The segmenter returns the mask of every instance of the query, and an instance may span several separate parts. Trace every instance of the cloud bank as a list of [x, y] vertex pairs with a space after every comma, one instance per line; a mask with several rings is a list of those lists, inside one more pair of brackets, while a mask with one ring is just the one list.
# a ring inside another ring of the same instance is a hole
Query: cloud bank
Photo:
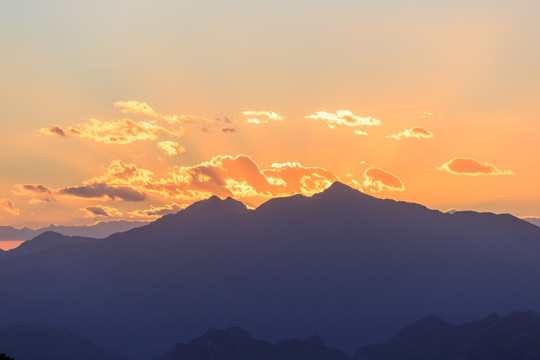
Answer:
[[354, 115], [351, 111], [347, 110], [340, 110], [334, 113], [330, 113], [322, 111], [319, 111], [315, 114], [310, 115], [305, 117], [309, 119], [314, 119], [324, 121], [332, 130], [337, 126], [347, 126], [351, 127], [368, 126], [377, 126], [382, 124], [381, 121], [372, 117], [365, 117]]

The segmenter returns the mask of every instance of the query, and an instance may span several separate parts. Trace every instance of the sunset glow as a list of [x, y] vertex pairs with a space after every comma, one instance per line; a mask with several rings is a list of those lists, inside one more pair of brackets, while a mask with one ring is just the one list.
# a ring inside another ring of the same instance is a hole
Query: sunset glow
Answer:
[[228, 5], [213, 1], [196, 4], [166, 1], [159, 5], [119, 0], [103, 7], [98, 4], [72, 4], [69, 11], [56, 1], [22, 3], [6, 2], [0, 6], [1, 37], [5, 55], [0, 60], [3, 75], [1, 119], [3, 125], [1, 158], [0, 224], [21, 227], [86, 224], [112, 219], [155, 219], [212, 195], [235, 198], [254, 208], [270, 198], [298, 194], [313, 195], [337, 180], [373, 196], [419, 203], [443, 211], [449, 208], [514, 214], [523, 217], [540, 217], [540, 137], [540, 83], [535, 76], [540, 59], [538, 2], [431, 3], [419, 0], [395, 5], [362, 2], [312, 3], [297, 1], [286, 6], [240, 2]]

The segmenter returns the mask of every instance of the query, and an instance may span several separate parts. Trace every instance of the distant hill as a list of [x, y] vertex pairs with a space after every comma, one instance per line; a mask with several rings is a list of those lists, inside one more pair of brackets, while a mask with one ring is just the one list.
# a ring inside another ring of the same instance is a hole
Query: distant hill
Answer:
[[128, 221], [121, 220], [117, 221], [100, 222], [93, 225], [59, 226], [51, 225], [47, 227], [35, 229], [31, 229], [26, 227], [20, 228], [15, 228], [11, 226], [0, 226], [0, 241], [5, 240], [29, 240], [45, 232], [52, 231], [68, 236], [80, 236], [96, 238], [103, 238], [117, 232], [126, 231], [130, 229], [148, 224], [148, 222], [138, 221]]
[[13, 327], [0, 328], [0, 353], [4, 353], [17, 360], [116, 360], [124, 360], [121, 356], [112, 351], [97, 345], [70, 332], [65, 330], [42, 327], [18, 326], [11, 326]]
[[382, 344], [365, 346], [356, 353], [354, 360], [452, 360], [456, 359], [465, 360], [535, 360], [540, 359], [540, 317], [536, 312], [514, 312], [502, 318], [495, 313], [480, 321], [465, 323], [460, 326], [455, 326], [435, 316], [431, 315], [408, 326], [398, 332], [393, 338]]
[[310, 197], [299, 195], [271, 200], [251, 211], [238, 201], [213, 197], [147, 225], [101, 239], [70, 238], [51, 234], [33, 245], [55, 243], [36, 252], [0, 258], [0, 309], [8, 309], [0, 318], [1, 327], [15, 323], [36, 324], [67, 328], [134, 359], [156, 358], [175, 341], [187, 342], [210, 328], [240, 326], [258, 338], [274, 341], [285, 338], [305, 338], [316, 332], [332, 347], [352, 352], [364, 344], [381, 343], [405, 325], [430, 313], [436, 313], [454, 323], [486, 316], [489, 312], [507, 313], [516, 309], [540, 310], [540, 228], [512, 216], [462, 211], [448, 215], [417, 204], [375, 198], [336, 182], [325, 191]]
[[274, 344], [261, 340], [255, 340], [246, 332], [239, 328], [230, 328], [225, 330], [210, 329], [203, 335], [186, 344], [181, 343], [174, 345], [170, 352], [159, 359], [162, 360], [350, 360], [346, 352], [328, 348], [322, 339], [316, 335], [304, 340], [282, 340]]

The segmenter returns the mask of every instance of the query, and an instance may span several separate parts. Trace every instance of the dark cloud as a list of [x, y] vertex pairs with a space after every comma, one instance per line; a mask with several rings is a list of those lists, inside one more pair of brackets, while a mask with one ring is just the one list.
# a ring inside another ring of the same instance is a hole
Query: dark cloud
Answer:
[[112, 200], [121, 199], [119, 200], [139, 202], [146, 199], [146, 195], [132, 188], [124, 186], [110, 186], [101, 182], [100, 184], [92, 184], [74, 187], [69, 187], [59, 190], [60, 194], [84, 198], [108, 198]]
[[223, 127], [222, 132], [227, 133], [232, 132], [230, 133], [235, 132], [238, 131], [234, 128], [224, 128]]

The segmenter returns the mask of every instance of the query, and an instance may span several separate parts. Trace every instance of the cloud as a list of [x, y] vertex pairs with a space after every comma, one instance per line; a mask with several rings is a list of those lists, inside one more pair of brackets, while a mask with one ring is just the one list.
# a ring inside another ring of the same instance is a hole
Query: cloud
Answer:
[[4, 211], [13, 215], [19, 215], [20, 213], [20, 209], [16, 208], [13, 202], [13, 201], [6, 199], [0, 199], [0, 209], [2, 209]]
[[80, 124], [78, 128], [73, 128], [63, 129], [58, 126], [42, 129], [39, 131], [47, 135], [72, 136], [76, 136], [85, 138], [89, 138], [97, 142], [101, 142], [109, 144], [128, 144], [136, 141], [149, 140], [154, 140], [161, 136], [166, 135], [178, 137], [182, 136], [186, 132], [182, 127], [177, 130], [170, 130], [155, 124], [155, 122], [146, 122], [142, 121], [138, 122], [130, 119], [125, 118], [121, 119], [108, 121], [103, 121], [96, 119], [89, 119], [89, 123]]
[[416, 126], [405, 130], [402, 132], [387, 136], [385, 137], [390, 138], [392, 138], [398, 140], [402, 138], [432, 138], [434, 137], [433, 133], [422, 127]]
[[167, 197], [179, 199], [185, 201], [194, 200], [214, 195], [222, 197], [230, 196], [238, 199], [251, 200], [257, 202], [271, 197], [298, 194], [312, 194], [323, 190], [339, 178], [325, 169], [317, 167], [305, 167], [298, 163], [292, 162], [272, 165], [269, 169], [263, 170], [250, 158], [245, 155], [233, 156], [215, 156], [210, 161], [191, 166], [175, 167], [171, 168], [167, 176], [159, 180], [146, 185], [144, 190], [157, 192]]
[[234, 128], [222, 128], [222, 130], [221, 131], [225, 133], [232, 133], [238, 131]]
[[48, 187], [44, 185], [40, 184], [19, 184], [14, 186], [17, 188], [16, 193], [20, 195], [52, 195], [53, 191]]
[[315, 114], [310, 115], [305, 118], [312, 119], [321, 120], [327, 123], [328, 126], [332, 129], [339, 125], [352, 127], [365, 126], [376, 126], [381, 125], [381, 121], [372, 117], [363, 117], [355, 115], [349, 110], [340, 110], [335, 113], [330, 113], [322, 111], [319, 111]]
[[163, 120], [171, 124], [174, 124], [187, 122], [195, 117], [191, 115], [165, 115], [156, 111], [152, 108], [145, 102], [132, 101], [118, 101], [114, 103], [115, 107], [120, 109], [122, 113], [127, 114], [138, 116], [142, 116], [151, 118], [156, 119]]
[[375, 167], [371, 167], [366, 169], [364, 173], [364, 177], [365, 179], [362, 185], [362, 189], [366, 192], [368, 191], [374, 193], [376, 193], [384, 190], [395, 191], [404, 191], [405, 189], [404, 185], [400, 179], [400, 178], [387, 171]]
[[133, 188], [125, 186], [113, 186], [103, 183], [97, 183], [82, 186], [66, 187], [59, 190], [58, 193], [62, 195], [84, 198], [104, 198], [104, 199], [129, 201], [138, 202], [146, 199], [146, 195], [143, 193]]
[[122, 216], [122, 214], [118, 209], [110, 207], [98, 205], [96, 206], [89, 206], [85, 208], [79, 209], [85, 213], [84, 217], [91, 218], [102, 216], [100, 217], [117, 217]]
[[368, 135], [368, 133], [360, 130], [354, 130], [353, 132], [358, 135]]
[[87, 185], [105, 183], [111, 185], [128, 185], [145, 184], [151, 181], [153, 174], [150, 170], [138, 168], [135, 164], [125, 163], [120, 160], [113, 160], [109, 166], [108, 166], [105, 174], [101, 176], [92, 178], [84, 182]]
[[244, 111], [242, 115], [246, 116], [246, 120], [248, 123], [255, 124], [261, 124], [266, 123], [270, 121], [282, 121], [282, 117], [278, 114], [273, 112], [265, 111]]
[[176, 142], [172, 141], [163, 141], [158, 143], [158, 146], [162, 152], [169, 156], [177, 156], [182, 154], [186, 152], [185, 148], [180, 144]]
[[455, 157], [451, 160], [443, 164], [439, 167], [436, 167], [438, 170], [447, 172], [458, 175], [469, 175], [473, 176], [484, 175], [513, 175], [514, 173], [508, 170], [502, 170], [498, 169], [495, 165], [485, 162], [481, 162], [477, 160], [470, 158]]
[[159, 207], [151, 206], [150, 209], [145, 209], [133, 211], [129, 213], [130, 217], [134, 217], [148, 219], [154, 219], [158, 217], [166, 215], [175, 213], [183, 209], [185, 206], [174, 203]]

